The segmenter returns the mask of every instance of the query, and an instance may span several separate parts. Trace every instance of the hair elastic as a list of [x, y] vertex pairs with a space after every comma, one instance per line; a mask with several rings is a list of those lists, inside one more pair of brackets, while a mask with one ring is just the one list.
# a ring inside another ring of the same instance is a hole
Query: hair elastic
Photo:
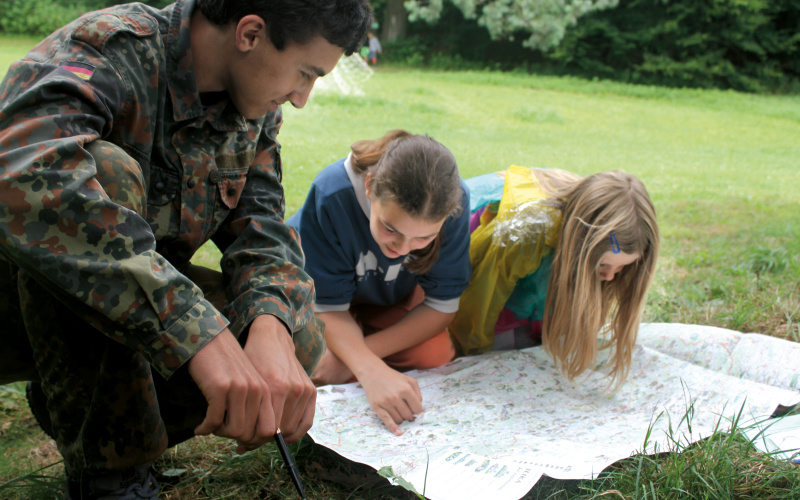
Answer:
[[617, 254], [621, 252], [621, 250], [617, 239], [613, 231], [611, 231], [610, 234], [610, 242], [612, 253]]

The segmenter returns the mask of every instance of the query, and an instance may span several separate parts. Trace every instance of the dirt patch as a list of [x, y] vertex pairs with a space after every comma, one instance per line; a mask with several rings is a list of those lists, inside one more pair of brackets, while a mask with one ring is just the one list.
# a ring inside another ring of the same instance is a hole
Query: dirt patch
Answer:
[[55, 441], [51, 439], [38, 446], [31, 448], [28, 452], [28, 457], [32, 463], [37, 465], [42, 468], [60, 461], [62, 458], [57, 448]]

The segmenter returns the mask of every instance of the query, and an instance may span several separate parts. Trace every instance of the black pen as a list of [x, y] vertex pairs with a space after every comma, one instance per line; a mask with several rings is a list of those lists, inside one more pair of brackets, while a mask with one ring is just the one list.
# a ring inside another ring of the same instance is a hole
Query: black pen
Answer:
[[303, 486], [300, 479], [298, 471], [279, 428], [278, 428], [274, 438], [278, 448], [286, 464], [296, 488], [302, 499], [306, 499]]

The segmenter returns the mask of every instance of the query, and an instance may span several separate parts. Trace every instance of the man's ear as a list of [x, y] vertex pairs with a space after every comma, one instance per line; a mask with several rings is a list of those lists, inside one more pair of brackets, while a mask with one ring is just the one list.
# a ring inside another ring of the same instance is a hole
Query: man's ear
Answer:
[[260, 16], [254, 14], [250, 14], [242, 18], [237, 24], [235, 32], [235, 42], [237, 49], [243, 52], [248, 52], [254, 49], [258, 43], [262, 42], [261, 38], [266, 38], [266, 24]]

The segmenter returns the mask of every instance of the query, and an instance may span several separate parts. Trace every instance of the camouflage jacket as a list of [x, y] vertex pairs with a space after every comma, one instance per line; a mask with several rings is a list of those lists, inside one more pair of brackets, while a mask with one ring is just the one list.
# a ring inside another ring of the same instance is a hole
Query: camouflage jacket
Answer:
[[[281, 122], [280, 110], [259, 120], [248, 120], [236, 111], [226, 94], [204, 107], [195, 84], [188, 31], [194, 0], [181, 0], [160, 11], [141, 4], [123, 5], [85, 15], [45, 39], [23, 59], [13, 64], [0, 85], [0, 257], [31, 273], [87, 321], [108, 336], [142, 352], [155, 369], [167, 378], [227, 325], [238, 335], [259, 314], [274, 314], [293, 332], [305, 326], [312, 313], [313, 283], [302, 269], [303, 257], [295, 232], [283, 224], [284, 205], [279, 148], [276, 138]], [[138, 213], [112, 202], [104, 188], [95, 180], [96, 164], [84, 147], [97, 138], [116, 144], [140, 164], [147, 204], [146, 213]], [[220, 264], [233, 300], [223, 316], [179, 270], [205, 241], [211, 238], [224, 253]]]

